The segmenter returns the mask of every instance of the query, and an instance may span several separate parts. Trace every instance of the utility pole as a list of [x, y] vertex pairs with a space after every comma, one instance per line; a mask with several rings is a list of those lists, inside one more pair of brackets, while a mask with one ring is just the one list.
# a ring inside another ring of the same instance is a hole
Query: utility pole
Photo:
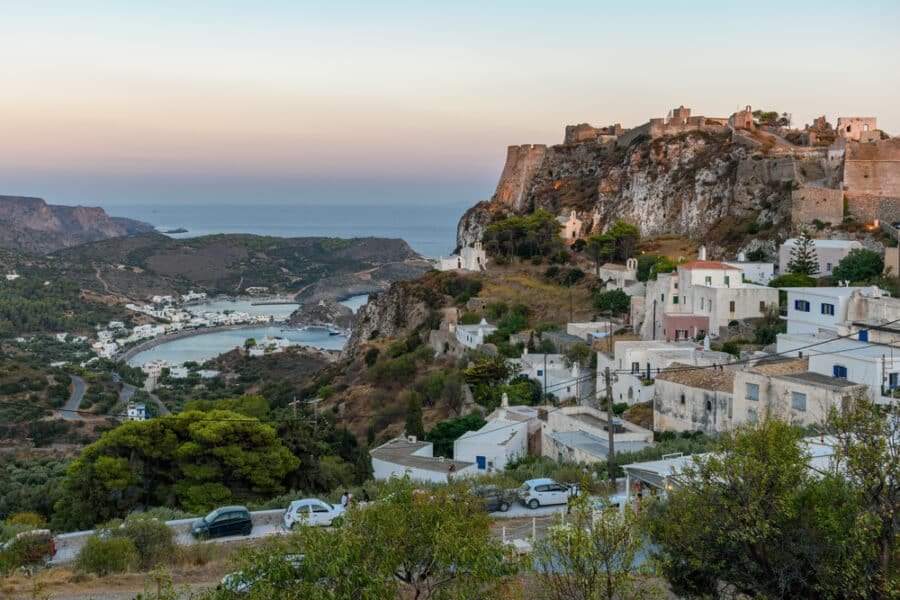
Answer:
[[612, 382], [610, 369], [607, 365], [604, 373], [607, 402], [608, 456], [608, 463], [610, 480], [613, 487], [614, 492], [616, 488], [616, 470], [615, 459], [614, 436], [613, 409], [613, 403]]
[[317, 432], [317, 427], [318, 419], [317, 420], [318, 409], [317, 411], [318, 404], [323, 399], [319, 398], [316, 398], [311, 400], [306, 401], [307, 404], [312, 404], [314, 408], [314, 432], [318, 433]]

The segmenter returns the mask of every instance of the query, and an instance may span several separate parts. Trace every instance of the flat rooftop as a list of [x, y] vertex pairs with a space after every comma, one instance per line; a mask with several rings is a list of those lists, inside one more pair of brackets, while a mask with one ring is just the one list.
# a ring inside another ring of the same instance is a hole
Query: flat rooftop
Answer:
[[795, 382], [822, 387], [828, 387], [840, 389], [859, 387], [866, 387], [865, 384], [861, 384], [849, 381], [843, 378], [839, 378], [814, 372], [805, 371], [803, 372], [792, 373], [777, 375], [775, 378], [782, 380]]
[[[550, 434], [550, 437], [559, 443], [567, 447], [580, 450], [588, 453], [602, 460], [606, 460], [609, 450], [608, 445], [608, 441], [602, 438], [595, 436], [583, 431], [578, 430], [576, 431], [567, 431]], [[615, 441], [615, 446], [616, 452], [635, 452], [650, 446], [649, 443], [641, 441], [631, 441], [625, 442]]]
[[455, 470], [459, 471], [474, 464], [469, 462], [415, 455], [415, 453], [432, 444], [420, 441], [412, 442], [405, 438], [396, 438], [370, 451], [370, 455], [373, 459], [377, 459], [403, 466], [438, 472], [448, 472], [451, 465], [455, 465]]

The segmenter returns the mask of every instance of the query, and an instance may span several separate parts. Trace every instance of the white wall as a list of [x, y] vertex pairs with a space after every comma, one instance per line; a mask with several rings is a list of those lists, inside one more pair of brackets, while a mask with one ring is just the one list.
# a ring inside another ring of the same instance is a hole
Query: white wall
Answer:
[[[475, 463], [475, 472], [503, 471], [507, 463], [524, 456], [528, 453], [527, 423], [506, 422], [498, 420], [494, 422], [508, 427], [498, 429], [496, 434], [492, 431], [484, 432], [486, 428], [491, 427], [490, 423], [470, 437], [459, 438], [454, 443], [454, 460]], [[493, 467], [487, 464], [484, 471], [478, 469], [477, 460], [479, 456], [485, 457], [487, 463], [493, 463]], [[501, 437], [504, 443], [497, 443]]]

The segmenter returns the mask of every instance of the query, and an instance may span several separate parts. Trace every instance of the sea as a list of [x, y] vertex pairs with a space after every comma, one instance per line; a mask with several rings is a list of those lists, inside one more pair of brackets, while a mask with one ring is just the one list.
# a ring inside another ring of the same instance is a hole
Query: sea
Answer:
[[417, 252], [428, 258], [448, 257], [455, 248], [456, 227], [459, 219], [471, 203], [438, 204], [420, 203], [365, 205], [331, 204], [247, 204], [138, 204], [124, 203], [104, 206], [110, 215], [135, 219], [150, 223], [162, 232], [182, 228], [188, 233], [166, 234], [178, 238], [223, 233], [241, 233], [285, 237], [301, 237], [316, 236], [350, 238], [371, 236], [403, 239]]

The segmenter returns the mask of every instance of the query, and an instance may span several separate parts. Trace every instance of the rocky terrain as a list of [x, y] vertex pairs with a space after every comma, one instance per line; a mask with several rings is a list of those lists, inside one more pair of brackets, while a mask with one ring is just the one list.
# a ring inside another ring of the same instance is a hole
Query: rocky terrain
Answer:
[[107, 295], [141, 300], [152, 294], [183, 293], [191, 289], [216, 294], [263, 293], [296, 294], [302, 302], [343, 298], [355, 294], [382, 291], [397, 279], [416, 277], [430, 269], [430, 264], [410, 248], [403, 240], [375, 238], [284, 238], [237, 234], [215, 235], [175, 240], [157, 233], [105, 240], [62, 250], [51, 255], [70, 278], [76, 278], [84, 289]]
[[327, 300], [321, 300], [317, 302], [307, 302], [301, 305], [290, 317], [290, 323], [300, 326], [311, 326], [334, 325], [343, 329], [350, 328], [355, 318], [351, 309], [339, 303]]
[[492, 200], [474, 205], [460, 220], [456, 243], [462, 247], [480, 240], [486, 227], [495, 219], [542, 209], [561, 215], [573, 210], [598, 222], [588, 224], [602, 230], [620, 218], [639, 225], [643, 235], [673, 233], [709, 241], [713, 255], [724, 249], [731, 251], [755, 238], [773, 238], [790, 227], [791, 191], [802, 184], [833, 180], [835, 170], [818, 150], [797, 154], [750, 140], [737, 139], [729, 132], [714, 133], [696, 131], [654, 139], [638, 138], [626, 147], [588, 143], [571, 143], [552, 146], [512, 146]]
[[139, 221], [109, 216], [102, 208], [94, 207], [49, 205], [43, 199], [31, 197], [0, 196], [0, 247], [35, 253], [45, 253], [89, 242], [155, 231], [153, 226]]

